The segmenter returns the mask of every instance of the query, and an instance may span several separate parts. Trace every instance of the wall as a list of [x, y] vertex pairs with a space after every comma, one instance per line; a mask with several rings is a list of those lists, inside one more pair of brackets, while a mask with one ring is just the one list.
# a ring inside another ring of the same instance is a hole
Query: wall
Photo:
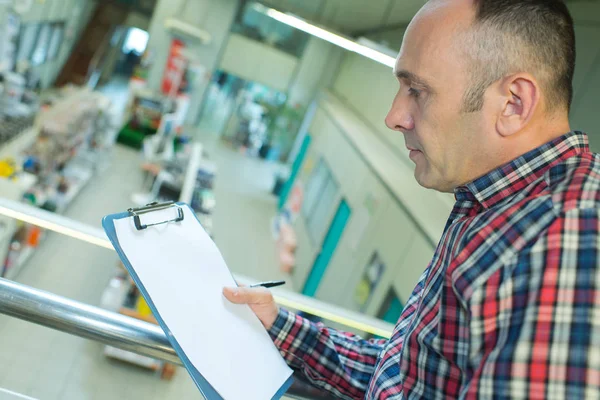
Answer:
[[30, 10], [21, 15], [22, 23], [44, 21], [65, 21], [66, 23], [64, 40], [60, 49], [59, 54], [55, 60], [49, 62], [33, 68], [40, 74], [42, 87], [45, 88], [52, 85], [69, 56], [80, 34], [90, 19], [96, 6], [96, 2], [92, 0], [47, 0], [43, 2], [34, 1]]
[[[394, 158], [396, 168], [389, 180], [393, 179], [404, 182], [405, 188], [397, 196], [403, 203], [426, 232], [432, 232], [431, 238], [439, 237], [437, 230], [439, 226], [436, 221], [428, 219], [430, 207], [449, 211], [454, 201], [453, 196], [449, 194], [442, 194], [420, 187], [413, 178], [414, 166], [407, 153], [403, 136], [399, 133], [388, 129], [384, 121], [397, 90], [397, 83], [393, 74], [392, 69], [356, 54], [347, 53], [333, 86], [332, 91], [341, 99], [345, 107], [358, 117], [365, 125], [369, 131], [364, 133], [368, 137], [367, 141], [378, 142], [390, 152], [390, 157]], [[377, 163], [377, 159], [366, 159], [367, 163]]]
[[[324, 94], [319, 100], [317, 113], [309, 129], [312, 139], [312, 143], [298, 181], [306, 187], [310, 181], [311, 173], [320, 160], [324, 160], [330, 169], [339, 188], [339, 193], [329, 207], [324, 218], [329, 225], [341, 200], [345, 200], [351, 208], [351, 217], [316, 294], [317, 298], [347, 308], [377, 316], [388, 293], [392, 289], [399, 295], [402, 302], [406, 302], [419, 277], [426, 267], [449, 212], [450, 204], [441, 202], [435, 195], [420, 197], [419, 205], [430, 212], [416, 212], [407, 208], [406, 196], [415, 190], [412, 176], [398, 176], [405, 167], [382, 141], [373, 140], [371, 127], [366, 124], [334, 96]], [[292, 277], [295, 289], [302, 288], [321, 249], [326, 230], [318, 237], [310, 237], [305, 217], [302, 213], [296, 220], [294, 228], [298, 237], [297, 262]], [[357, 287], [375, 253], [386, 266], [382, 277], [372, 294], [372, 298], [362, 310], [355, 298]], [[415, 216], [427, 218], [418, 221]]]
[[600, 43], [598, 39], [600, 35], [600, 3], [575, 3], [570, 6], [576, 25], [577, 53], [577, 61], [574, 88], [575, 93], [571, 115], [571, 124], [573, 129], [583, 130], [589, 134], [592, 151], [600, 152], [600, 121], [598, 117], [598, 104], [600, 96]]
[[344, 53], [342, 49], [316, 37], [311, 37], [305, 49], [293, 83], [289, 91], [289, 102], [292, 104], [299, 104], [307, 107], [321, 89], [330, 87], [340, 66]]
[[316, 37], [311, 37], [308, 42], [301, 59], [295, 79], [289, 89], [288, 96], [288, 104], [293, 106], [298, 105], [305, 108], [307, 110], [291, 151], [288, 157], [288, 162], [293, 162], [296, 158], [309, 129], [312, 118], [314, 118], [314, 111], [313, 102], [321, 91], [330, 89], [339, 70], [345, 51], [342, 49]]
[[224, 48], [223, 53], [219, 66], [220, 69], [245, 80], [257, 82], [284, 93], [286, 93], [294, 78], [299, 62], [297, 58], [282, 51], [263, 43], [248, 38], [239, 34], [231, 33]]
[[340, 70], [332, 90], [342, 99], [372, 126], [374, 133], [401, 155], [406, 152], [402, 135], [397, 132], [391, 131], [385, 126], [384, 120], [397, 91], [397, 84], [391, 68], [354, 53], [346, 53]]
[[[188, 41], [188, 46], [208, 71], [213, 71], [217, 65], [224, 43], [229, 34], [231, 24], [238, 6], [239, 0], [158, 0], [149, 29], [150, 36], [149, 49], [153, 55], [153, 63], [149, 73], [148, 82], [151, 89], [159, 91], [172, 37], [164, 28], [165, 20], [170, 17], [177, 17], [183, 20], [209, 32], [212, 36], [212, 41], [207, 45], [200, 45]], [[192, 83], [192, 95], [190, 107], [187, 119], [188, 123], [195, 123], [199, 116], [200, 106], [209, 81], [201, 76], [197, 81]]]

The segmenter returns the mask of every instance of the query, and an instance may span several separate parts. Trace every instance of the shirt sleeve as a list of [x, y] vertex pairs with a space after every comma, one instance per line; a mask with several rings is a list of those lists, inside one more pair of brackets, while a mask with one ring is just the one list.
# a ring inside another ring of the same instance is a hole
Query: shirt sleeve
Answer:
[[598, 210], [572, 210], [554, 220], [545, 233], [535, 239], [533, 243], [515, 256], [500, 270], [495, 272], [476, 288], [468, 303], [470, 318], [469, 360], [471, 369], [465, 375], [471, 379], [465, 385], [461, 398], [512, 399], [572, 399], [597, 398], [600, 392], [600, 268], [598, 254], [600, 247]]
[[326, 327], [322, 324], [312, 322], [282, 308], [278, 317], [269, 333], [275, 344], [288, 364], [293, 368], [301, 371], [312, 384], [329, 392], [339, 398], [346, 399], [363, 399], [370, 379], [373, 374], [378, 357], [388, 340], [365, 340], [356, 335], [348, 333], [342, 333]]

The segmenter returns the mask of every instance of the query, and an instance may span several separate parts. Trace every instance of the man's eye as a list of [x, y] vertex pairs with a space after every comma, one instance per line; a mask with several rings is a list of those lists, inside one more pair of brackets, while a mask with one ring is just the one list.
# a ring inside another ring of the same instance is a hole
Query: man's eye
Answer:
[[410, 96], [417, 98], [418, 98], [421, 92], [418, 90], [411, 87], [410, 87], [408, 91]]

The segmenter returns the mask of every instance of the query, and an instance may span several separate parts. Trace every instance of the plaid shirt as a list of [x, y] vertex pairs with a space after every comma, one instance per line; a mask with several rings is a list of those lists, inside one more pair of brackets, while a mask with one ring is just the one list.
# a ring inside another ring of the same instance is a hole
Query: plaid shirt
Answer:
[[434, 255], [408, 301], [390, 340], [365, 340], [355, 335], [342, 333], [308, 321], [285, 310], [281, 312], [269, 334], [290, 366], [300, 370], [314, 384], [343, 399], [444, 399], [505, 398], [534, 399], [600, 399], [600, 270], [599, 266], [600, 158], [589, 151], [587, 135], [579, 132], [572, 132], [526, 154], [455, 191], [456, 203]]

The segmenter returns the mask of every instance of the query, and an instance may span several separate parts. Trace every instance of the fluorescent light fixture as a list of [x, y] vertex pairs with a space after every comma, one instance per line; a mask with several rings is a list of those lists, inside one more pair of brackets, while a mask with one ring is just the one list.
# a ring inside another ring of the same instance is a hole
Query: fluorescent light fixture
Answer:
[[298, 17], [275, 10], [256, 3], [253, 6], [256, 10], [278, 21], [324, 40], [337, 46], [359, 54], [394, 69], [395, 63], [395, 58], [364, 45], [362, 45], [342, 36], [329, 31], [309, 23]]

